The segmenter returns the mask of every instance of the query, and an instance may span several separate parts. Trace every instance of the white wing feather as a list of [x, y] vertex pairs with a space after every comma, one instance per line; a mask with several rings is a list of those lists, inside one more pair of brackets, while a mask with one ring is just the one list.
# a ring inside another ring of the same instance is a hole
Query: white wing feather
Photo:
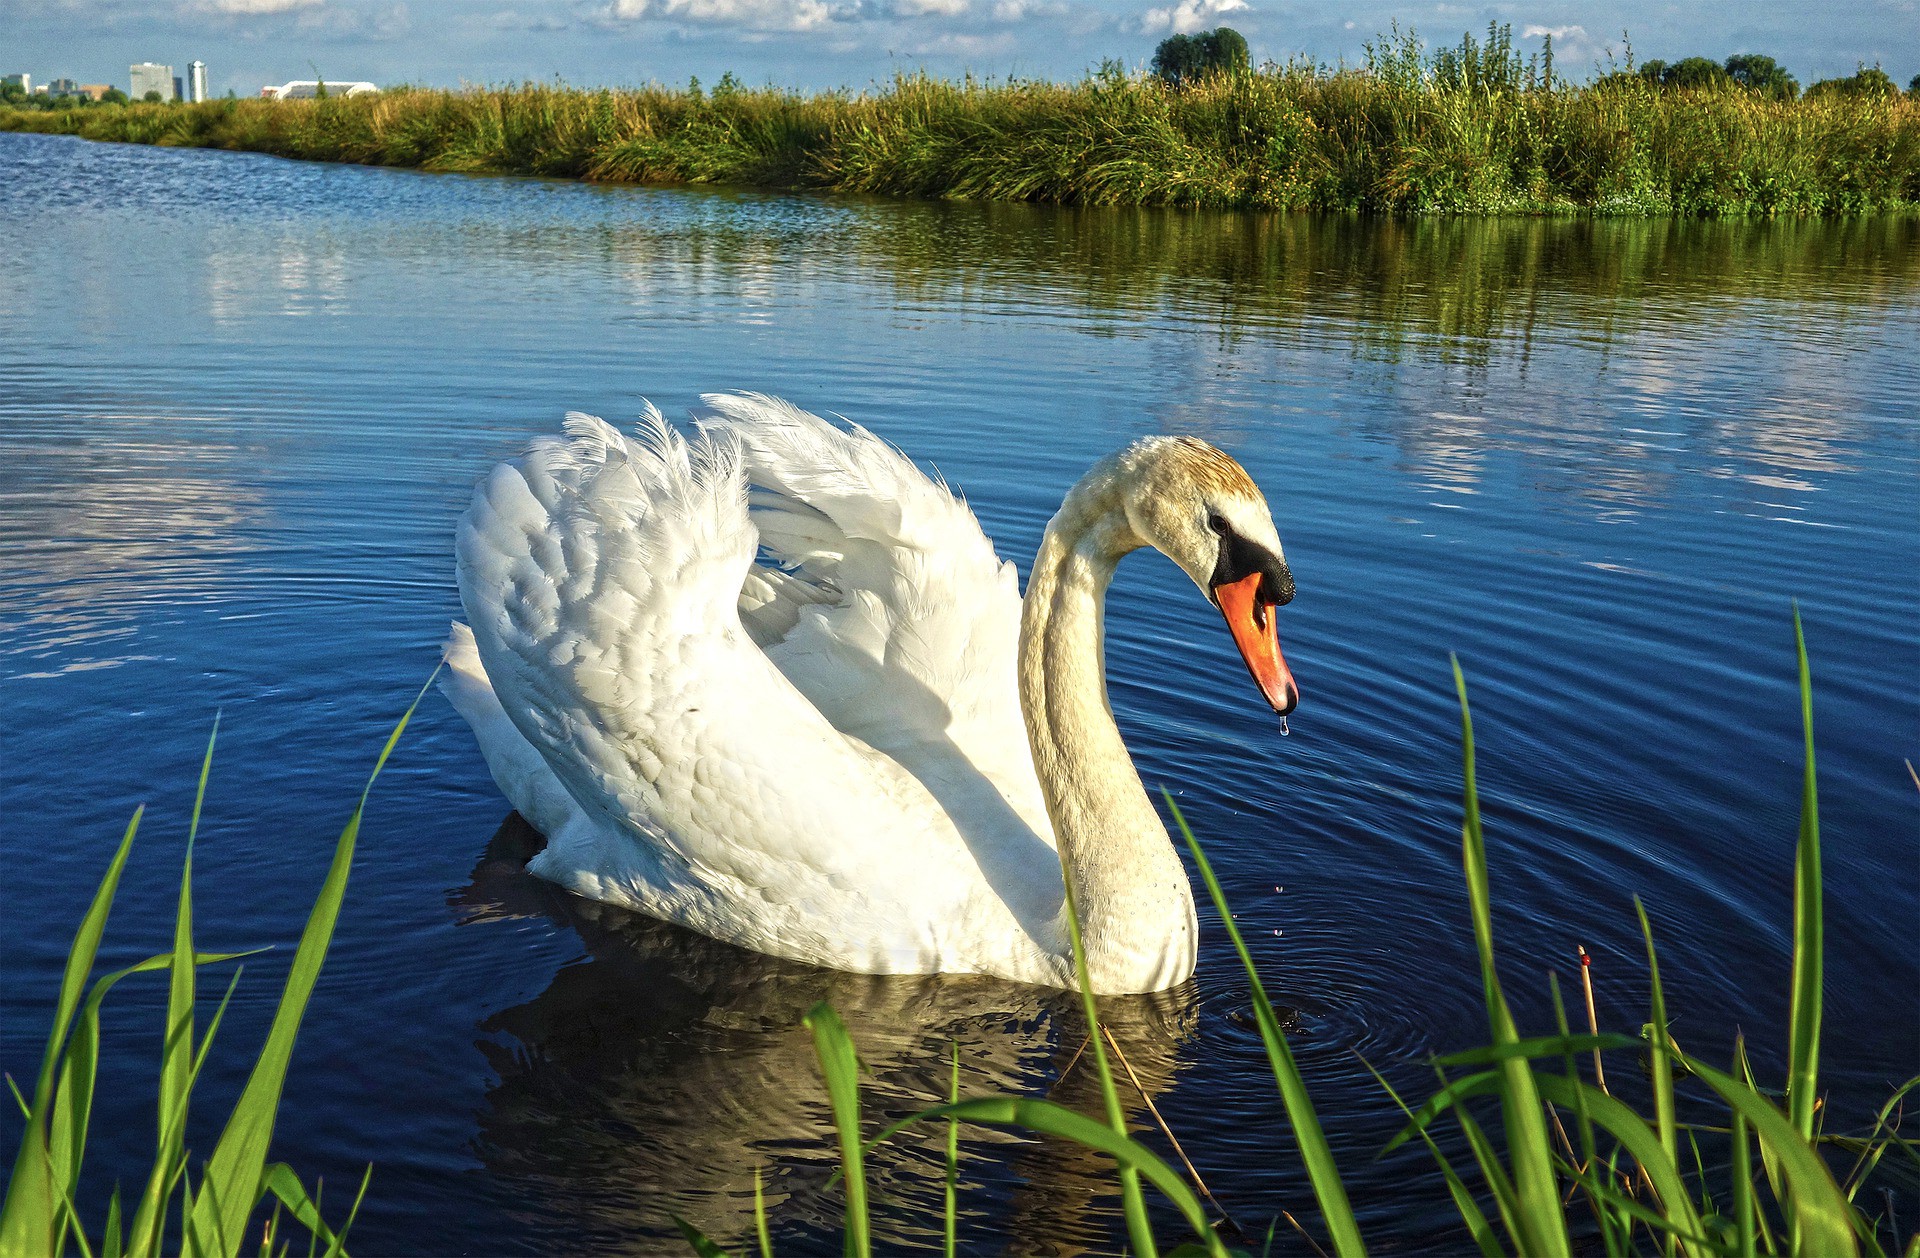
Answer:
[[742, 612], [778, 666], [835, 726], [921, 770], [936, 770], [955, 754], [996, 784], [1009, 805], [1049, 844], [1052, 840], [1018, 701], [1016, 674], [1021, 603], [1016, 569], [998, 557], [968, 506], [890, 445], [857, 426], [844, 430], [774, 397], [710, 394], [702, 400], [720, 417], [705, 427], [738, 439], [753, 492], [749, 504], [762, 549], [780, 568], [783, 598]]
[[[1018, 716], [1012, 676], [1018, 597], [967, 509], [878, 442], [757, 398], [713, 400], [729, 421], [689, 444], [651, 410], [639, 442], [588, 416], [568, 416], [566, 440], [544, 440], [482, 481], [458, 534], [459, 577], [474, 644], [453, 643], [450, 692], [474, 725], [501, 788], [550, 838], [533, 869], [592, 897], [619, 903], [761, 951], [869, 973], [974, 970], [1048, 982], [1058, 941], [1045, 936], [1058, 900], [1058, 872], [1029, 760], [1006, 782], [1007, 751], [986, 744]], [[942, 566], [943, 533], [960, 537], [959, 556]], [[1006, 698], [974, 695], [975, 686], [1004, 682]], [[748, 516], [748, 466], [758, 489]], [[762, 546], [779, 566], [755, 566]], [[994, 752], [975, 765], [964, 748]]]

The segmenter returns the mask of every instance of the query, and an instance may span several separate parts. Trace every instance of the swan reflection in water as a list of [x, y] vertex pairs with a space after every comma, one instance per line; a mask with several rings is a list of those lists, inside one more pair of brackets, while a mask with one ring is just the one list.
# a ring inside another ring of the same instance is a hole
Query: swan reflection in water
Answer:
[[[751, 1244], [755, 1169], [760, 1168], [777, 1249], [801, 1253], [837, 1247], [844, 1197], [828, 1180], [839, 1163], [826, 1092], [802, 1016], [827, 1001], [846, 1023], [862, 1060], [862, 1119], [866, 1133], [947, 1098], [956, 1045], [962, 1095], [1046, 1095], [1085, 1114], [1103, 1112], [1091, 1057], [1075, 1062], [1087, 1036], [1077, 994], [978, 977], [877, 977], [823, 970], [746, 951], [668, 924], [572, 895], [523, 869], [544, 840], [515, 813], [493, 837], [467, 886], [450, 897], [469, 923], [541, 916], [579, 933], [589, 956], [562, 968], [539, 997], [486, 1017], [479, 1046], [498, 1076], [479, 1121], [476, 1149], [513, 1211], [593, 1252], [659, 1252], [664, 1243], [683, 1246], [672, 1217], [685, 1218], [726, 1248]], [[1065, 1254], [1106, 1246], [1119, 1226], [1112, 1161], [1074, 1144], [968, 1126], [961, 1138], [960, 1231], [969, 1248]], [[901, 1132], [868, 1160], [876, 1245], [887, 1252], [940, 1244], [946, 1126], [935, 1122]], [[1158, 1097], [1182, 1068], [1178, 1050], [1197, 1022], [1197, 995], [1192, 981], [1154, 995], [1103, 998], [1101, 1009], [1141, 1086], [1115, 1068], [1131, 1123], [1150, 1123], [1140, 1090]]]

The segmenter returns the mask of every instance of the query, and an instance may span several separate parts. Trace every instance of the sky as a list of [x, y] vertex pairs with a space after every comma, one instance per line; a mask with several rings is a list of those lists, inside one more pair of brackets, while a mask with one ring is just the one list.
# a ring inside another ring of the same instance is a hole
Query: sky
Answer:
[[1503, 0], [1493, 3], [1278, 0], [0, 0], [0, 72], [127, 85], [129, 63], [207, 61], [212, 92], [254, 95], [262, 85], [301, 77], [450, 86], [558, 79], [585, 86], [713, 82], [728, 70], [745, 83], [815, 90], [886, 83], [897, 72], [1072, 78], [1110, 58], [1139, 68], [1166, 35], [1230, 25], [1246, 36], [1256, 62], [1304, 55], [1325, 63], [1364, 61], [1364, 43], [1395, 24], [1437, 44], [1505, 22], [1529, 52], [1551, 31], [1559, 74], [1578, 80], [1625, 60], [1628, 37], [1636, 60], [1759, 51], [1774, 56], [1805, 84], [1879, 62], [1903, 87], [1920, 69], [1920, 0]]

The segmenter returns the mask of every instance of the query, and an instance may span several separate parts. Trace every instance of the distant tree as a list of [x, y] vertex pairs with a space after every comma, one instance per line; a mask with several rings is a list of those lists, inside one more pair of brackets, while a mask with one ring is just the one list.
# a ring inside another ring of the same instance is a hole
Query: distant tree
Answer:
[[1684, 89], [1709, 88], [1725, 82], [1729, 73], [1718, 63], [1704, 57], [1692, 56], [1665, 67], [1662, 72], [1661, 83], [1664, 87]]
[[1807, 96], [1841, 95], [1868, 98], [1884, 98], [1898, 95], [1898, 87], [1879, 66], [1868, 67], [1861, 65], [1853, 76], [1819, 81], [1807, 90]]
[[1651, 59], [1640, 64], [1635, 72], [1643, 79], [1657, 86], [1662, 85], [1664, 81], [1664, 76], [1669, 67], [1669, 63], [1660, 59]]
[[1244, 37], [1233, 28], [1221, 27], [1201, 37], [1209, 41], [1208, 60], [1210, 70], [1224, 72], [1243, 72], [1250, 68], [1250, 49]]
[[157, 103], [161, 102], [163, 98], [158, 90], [150, 90], [144, 94], [142, 99], [147, 102], [152, 103]]
[[18, 83], [2, 83], [0, 87], [0, 102], [10, 105], [18, 103], [25, 99], [27, 94]]
[[1770, 56], [1754, 53], [1744, 53], [1731, 56], [1725, 62], [1725, 73], [1737, 84], [1762, 95], [1778, 99], [1792, 99], [1799, 93], [1798, 81]]
[[101, 102], [111, 104], [123, 104], [128, 103], [129, 97], [116, 87], [107, 90], [101, 97]]
[[1250, 53], [1244, 37], [1230, 28], [1222, 27], [1212, 31], [1192, 35], [1176, 34], [1162, 41], [1156, 49], [1150, 71], [1170, 87], [1183, 87], [1215, 74], [1246, 70], [1250, 64]]
[[1907, 90], [1908, 96], [1920, 96], [1920, 74], [1916, 74], [1910, 82]]

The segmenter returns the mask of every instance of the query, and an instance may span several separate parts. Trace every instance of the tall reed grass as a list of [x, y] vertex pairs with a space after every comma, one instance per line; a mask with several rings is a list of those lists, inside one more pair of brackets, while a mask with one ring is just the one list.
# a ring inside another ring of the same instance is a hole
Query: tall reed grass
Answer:
[[[169, 1253], [230, 1258], [246, 1249], [251, 1236], [263, 1258], [287, 1253], [292, 1241], [282, 1235], [283, 1212], [309, 1233], [308, 1254], [339, 1258], [371, 1176], [370, 1167], [343, 1225], [332, 1229], [292, 1167], [266, 1161], [296, 1037], [337, 922], [369, 792], [420, 702], [417, 696], [382, 748], [357, 806], [345, 826], [299, 942], [264, 1045], [210, 1155], [196, 1162], [185, 1142], [192, 1094], [240, 975], [236, 971], [202, 1035], [195, 1036], [197, 970], [254, 954], [201, 952], [194, 947], [192, 857], [215, 745], [210, 736], [189, 825], [171, 950], [95, 979], [92, 972], [116, 893], [145, 810], [136, 811], [76, 934], [65, 968], [32, 1099], [13, 1093], [25, 1122], [0, 1209], [0, 1258], [47, 1258], [76, 1251], [85, 1258], [138, 1258]], [[104, 1219], [90, 1240], [87, 1217], [102, 1218], [80, 1195], [100, 1051], [102, 1001], [118, 983], [134, 974], [165, 972], [169, 997], [159, 1065], [156, 1154], [135, 1199], [123, 1200], [117, 1184], [104, 1207]]]
[[[1795, 625], [1805, 749], [1801, 819], [1794, 866], [1792, 1002], [1784, 1093], [1761, 1087], [1738, 1039], [1724, 1070], [1681, 1048], [1671, 1033], [1655, 944], [1644, 908], [1638, 910], [1651, 981], [1648, 1021], [1639, 1034], [1572, 1031], [1555, 980], [1550, 981], [1557, 1024], [1548, 1034], [1522, 1034], [1511, 1012], [1496, 965], [1485, 834], [1478, 805], [1473, 728], [1464, 675], [1453, 666], [1462, 722], [1463, 792], [1462, 862], [1490, 1037], [1487, 1045], [1434, 1058], [1440, 1089], [1414, 1107], [1380, 1080], [1409, 1120], [1387, 1149], [1417, 1138], [1428, 1149], [1475, 1251], [1549, 1258], [1580, 1252], [1753, 1258], [1757, 1255], [1920, 1255], [1920, 1231], [1902, 1247], [1891, 1218], [1868, 1214], [1857, 1198], [1886, 1154], [1920, 1168], [1920, 1145], [1897, 1134], [1895, 1114], [1920, 1077], [1897, 1089], [1864, 1137], [1828, 1136], [1818, 1095], [1824, 936], [1810, 671], [1797, 611]], [[867, 1137], [860, 1122], [856, 1048], [833, 1010], [821, 1004], [806, 1018], [827, 1083], [846, 1183], [846, 1254], [866, 1258], [871, 1250], [862, 1157], [874, 1146], [919, 1121], [955, 1121], [1013, 1127], [1079, 1142], [1114, 1158], [1131, 1254], [1152, 1258], [1165, 1241], [1148, 1228], [1144, 1192], [1149, 1185], [1175, 1207], [1189, 1234], [1172, 1239], [1171, 1254], [1228, 1255], [1221, 1223], [1177, 1170], [1126, 1130], [1093, 996], [1083, 996], [1092, 1056], [1107, 1103], [1104, 1123], [1043, 1100], [1006, 1095], [961, 1099], [928, 1109]], [[1341, 1258], [1364, 1254], [1366, 1246], [1306, 1085], [1205, 853], [1169, 794], [1166, 801], [1242, 962], [1282, 1108], [1315, 1194], [1328, 1247]], [[1599, 1067], [1601, 1053], [1641, 1055], [1649, 1067], [1651, 1116], [1609, 1091]], [[1445, 1119], [1455, 1124], [1467, 1150], [1465, 1160], [1444, 1150], [1435, 1132]], [[683, 1222], [697, 1253], [719, 1255], [721, 1248]], [[1829, 1150], [1853, 1158], [1844, 1177], [1828, 1166]], [[1585, 1078], [1577, 1055], [1594, 1053], [1594, 1078]], [[763, 1213], [758, 1230], [763, 1258], [771, 1258]], [[954, 1179], [955, 1145], [949, 1141], [947, 1176]], [[1701, 1144], [1724, 1151], [1709, 1159]]]
[[1631, 75], [1577, 87], [1462, 71], [1456, 51], [1427, 56], [1408, 36], [1375, 49], [1366, 68], [1333, 70], [1305, 63], [1216, 76], [1179, 88], [1110, 67], [1078, 82], [942, 80], [908, 74], [877, 90], [806, 95], [773, 88], [585, 90], [546, 84], [454, 91], [400, 89], [361, 97], [290, 101], [234, 100], [31, 113], [0, 109], [0, 129], [73, 133], [90, 139], [259, 151], [308, 160], [624, 182], [835, 190], [896, 196], [1095, 204], [1420, 213], [1594, 212], [1615, 214], [1828, 215], [1920, 210], [1920, 103], [1909, 97], [1818, 96], [1782, 101], [1732, 85], [1665, 91]]

